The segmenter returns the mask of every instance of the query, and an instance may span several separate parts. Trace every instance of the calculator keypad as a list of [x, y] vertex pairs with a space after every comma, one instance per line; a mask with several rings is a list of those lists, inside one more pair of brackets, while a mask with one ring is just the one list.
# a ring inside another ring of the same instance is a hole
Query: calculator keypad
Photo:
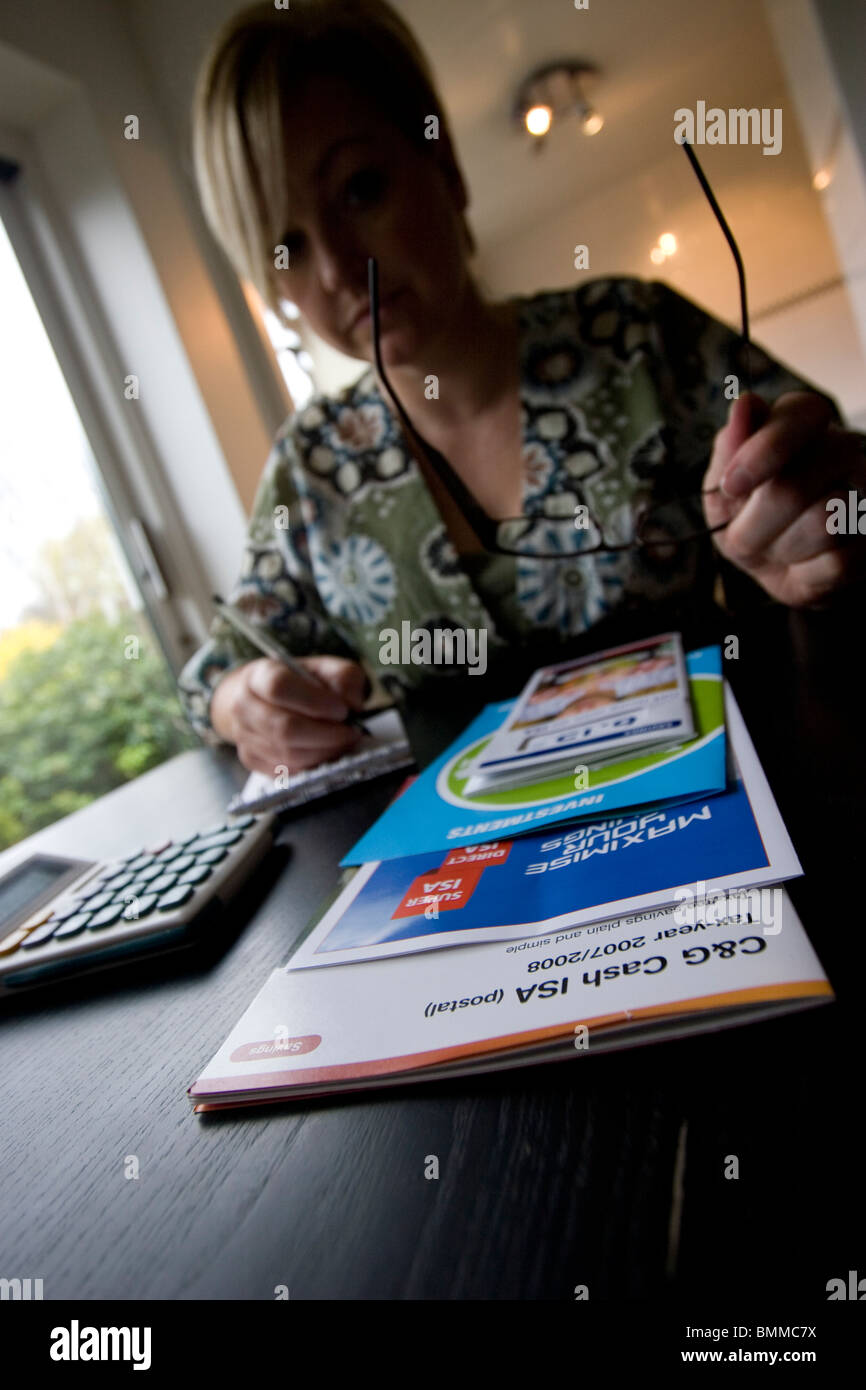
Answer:
[[135, 921], [140, 920], [154, 911], [159, 903], [158, 895], [154, 893], [148, 893], [134, 898], [128, 902], [123, 912], [123, 916], [126, 921]]
[[0, 941], [0, 963], [27, 951], [35, 962], [40, 958], [40, 949], [53, 942], [59, 943], [111, 934], [112, 927], [128, 927], [145, 918], [171, 914], [188, 904], [198, 889], [212, 877], [217, 866], [224, 863], [235, 846], [241, 845], [246, 831], [261, 819], [250, 814], [233, 822], [181, 837], [175, 842], [164, 841], [103, 866], [82, 888], [58, 899], [55, 906]]
[[64, 939], [75, 936], [83, 932], [90, 920], [90, 913], [82, 912], [68, 918], [63, 922], [54, 934], [53, 939]]

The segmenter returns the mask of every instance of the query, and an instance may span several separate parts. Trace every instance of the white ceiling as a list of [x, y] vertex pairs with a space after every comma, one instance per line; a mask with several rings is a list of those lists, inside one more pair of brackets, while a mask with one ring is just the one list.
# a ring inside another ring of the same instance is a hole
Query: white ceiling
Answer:
[[[519, 228], [528, 218], [626, 180], [669, 155], [673, 146], [673, 113], [679, 106], [694, 106], [698, 98], [720, 107], [765, 105], [764, 94], [776, 94], [784, 83], [760, 6], [753, 0], [690, 0], [617, 0], [590, 0], [589, 10], [575, 10], [569, 0], [449, 0], [431, 5], [428, 0], [399, 0], [398, 8], [419, 35], [439, 75], [474, 194], [475, 224], [482, 239], [496, 239]], [[521, 79], [537, 65], [561, 57], [586, 57], [601, 69], [595, 98], [607, 121], [603, 132], [590, 140], [571, 129], [554, 132], [543, 153], [536, 155], [509, 123], [510, 106]]]

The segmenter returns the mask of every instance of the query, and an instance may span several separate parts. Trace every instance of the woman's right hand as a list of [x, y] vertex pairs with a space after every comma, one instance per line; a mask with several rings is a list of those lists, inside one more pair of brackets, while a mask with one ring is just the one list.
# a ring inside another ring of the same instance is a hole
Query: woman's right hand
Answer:
[[368, 679], [359, 664], [337, 657], [320, 656], [301, 659], [301, 663], [324, 684], [321, 688], [303, 679], [278, 659], [259, 658], [234, 669], [221, 678], [211, 700], [211, 725], [222, 738], [236, 745], [239, 759], [246, 768], [274, 777], [281, 767], [296, 772], [343, 755], [355, 748], [362, 731], [343, 722], [350, 709], [361, 709]]

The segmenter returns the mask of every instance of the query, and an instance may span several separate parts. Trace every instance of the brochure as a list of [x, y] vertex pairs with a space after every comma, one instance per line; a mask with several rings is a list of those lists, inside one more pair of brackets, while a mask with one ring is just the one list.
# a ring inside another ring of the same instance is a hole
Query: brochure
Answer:
[[520, 837], [363, 865], [293, 956], [290, 969], [333, 965], [457, 945], [543, 934], [650, 907], [670, 906], [691, 893], [696, 897], [777, 883], [800, 874], [800, 865], [732, 693], [725, 687], [732, 778], [727, 790], [715, 796]]
[[576, 764], [610, 762], [625, 752], [674, 747], [695, 736], [687, 678], [680, 634], [670, 633], [537, 670], [496, 733], [476, 761], [476, 769], [463, 790], [470, 796], [495, 787], [506, 788], [537, 780], [540, 769], [549, 774], [573, 770]]
[[829, 1001], [833, 992], [784, 889], [763, 891], [776, 899], [771, 923], [761, 923], [750, 910], [690, 912], [684, 908], [655, 909], [522, 942], [489, 944], [319, 970], [277, 969], [188, 1093], [198, 1111], [465, 1075], [569, 1058], [574, 1062], [613, 1048], [717, 1029]]
[[687, 654], [686, 663], [696, 736], [677, 749], [625, 755], [613, 764], [588, 768], [575, 777], [574, 766], [565, 774], [546, 775], [529, 786], [467, 796], [466, 784], [496, 731], [513, 709], [515, 702], [488, 705], [458, 738], [383, 814], [342, 860], [342, 865], [354, 865], [482, 843], [505, 834], [510, 837], [589, 817], [598, 818], [628, 808], [694, 799], [724, 790], [726, 783], [726, 744], [720, 649], [716, 645]]

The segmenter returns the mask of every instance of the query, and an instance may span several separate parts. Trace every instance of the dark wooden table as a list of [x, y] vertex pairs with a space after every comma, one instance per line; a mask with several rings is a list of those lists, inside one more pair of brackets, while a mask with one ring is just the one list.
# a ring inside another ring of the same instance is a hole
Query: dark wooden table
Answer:
[[[215, 953], [154, 961], [59, 992], [23, 996], [0, 1008], [3, 1090], [0, 1142], [0, 1276], [43, 1278], [46, 1299], [273, 1299], [275, 1286], [287, 1285], [292, 1299], [572, 1299], [575, 1285], [586, 1284], [592, 1300], [678, 1300], [693, 1297], [822, 1304], [828, 1279], [866, 1268], [862, 1191], [862, 1035], [864, 810], [863, 625], [855, 610], [804, 617], [776, 609], [739, 621], [740, 656], [726, 666], [807, 872], [791, 893], [839, 997], [826, 1008], [704, 1037], [474, 1079], [208, 1117], [194, 1118], [185, 1093], [275, 965], [284, 959], [334, 882], [336, 861], [386, 804], [397, 778], [287, 818], [243, 910], [250, 920]], [[229, 753], [203, 750], [185, 754], [32, 838], [30, 847], [105, 858], [218, 820], [244, 773]], [[425, 725], [432, 746], [456, 733], [440, 701], [440, 720]], [[425, 1180], [425, 1158], [439, 1156], [440, 1180]], [[739, 1158], [739, 1179], [724, 1178], [729, 1155]], [[139, 1159], [138, 1180], [124, 1177], [129, 1154]], [[0, 873], [21, 850], [0, 855]]]

